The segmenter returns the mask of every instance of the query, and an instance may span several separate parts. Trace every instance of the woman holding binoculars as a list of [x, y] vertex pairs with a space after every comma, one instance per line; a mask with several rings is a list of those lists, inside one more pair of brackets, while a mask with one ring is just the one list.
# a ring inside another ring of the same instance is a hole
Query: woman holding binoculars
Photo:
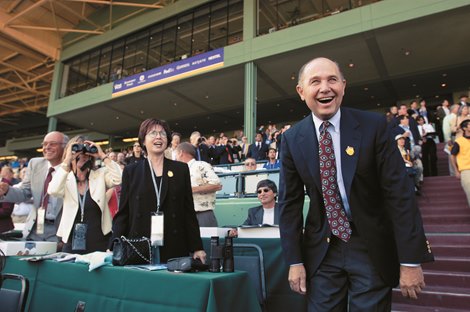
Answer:
[[[60, 197], [64, 199], [61, 219], [57, 233], [64, 244], [62, 251], [73, 253], [84, 254], [96, 251], [106, 251], [111, 234], [112, 220], [106, 197], [106, 190], [121, 184], [121, 170], [118, 164], [107, 157], [100, 146], [91, 141], [87, 140], [82, 136], [76, 136], [69, 141], [66, 146], [62, 164], [54, 175], [48, 187], [48, 194], [55, 197]], [[97, 159], [101, 159], [103, 166], [98, 168], [94, 166]]]

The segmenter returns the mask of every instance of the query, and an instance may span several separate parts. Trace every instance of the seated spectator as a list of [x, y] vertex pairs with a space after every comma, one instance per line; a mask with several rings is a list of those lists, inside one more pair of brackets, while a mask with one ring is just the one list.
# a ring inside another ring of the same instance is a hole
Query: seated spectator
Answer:
[[244, 162], [244, 166], [243, 171], [246, 171], [257, 170], [257, 164], [255, 159], [250, 157], [247, 157]]
[[268, 155], [268, 162], [263, 165], [263, 168], [268, 169], [279, 169], [280, 167], [280, 162], [277, 158], [276, 160], [276, 149], [274, 148], [269, 148]]
[[[249, 209], [247, 218], [242, 225], [259, 225], [263, 224], [272, 225], [279, 225], [279, 213], [278, 206], [276, 202], [277, 192], [277, 186], [272, 180], [266, 179], [258, 182], [257, 187], [258, 199], [261, 205]], [[232, 228], [229, 232], [229, 236], [233, 237], [238, 235], [237, 230]]]
[[258, 200], [260, 201], [261, 205], [249, 209], [247, 218], [242, 225], [253, 225], [264, 224], [275, 225], [279, 224], [279, 212], [277, 208], [276, 198], [277, 196], [277, 185], [272, 181], [267, 179], [265, 180], [261, 180], [257, 185]]

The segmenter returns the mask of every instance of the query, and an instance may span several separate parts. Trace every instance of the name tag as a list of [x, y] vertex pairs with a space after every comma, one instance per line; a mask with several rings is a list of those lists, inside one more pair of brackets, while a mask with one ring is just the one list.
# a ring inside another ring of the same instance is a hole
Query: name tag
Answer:
[[41, 206], [37, 210], [36, 229], [36, 233], [39, 234], [44, 234], [45, 213], [45, 208]]
[[158, 212], [160, 213], [156, 213], [151, 216], [151, 241], [153, 246], [163, 246], [164, 244], [164, 216], [163, 212]]

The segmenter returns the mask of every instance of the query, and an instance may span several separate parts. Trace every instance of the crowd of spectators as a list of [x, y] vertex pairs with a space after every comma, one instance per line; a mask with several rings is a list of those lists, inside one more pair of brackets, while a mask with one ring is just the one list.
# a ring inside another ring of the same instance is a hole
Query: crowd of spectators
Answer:
[[[445, 149], [449, 156], [449, 168], [450, 174], [459, 176], [457, 162], [452, 163], [452, 150], [455, 140], [463, 136], [462, 122], [469, 119], [469, 110], [466, 96], [461, 96], [458, 103], [451, 105], [446, 99], [437, 107], [427, 107], [425, 100], [413, 101], [408, 105], [404, 104], [390, 107], [386, 113], [386, 117], [392, 138], [396, 143], [401, 154], [410, 176], [414, 181], [417, 195], [420, 195], [420, 188], [423, 182], [423, 177], [438, 175], [437, 169], [436, 142], [445, 142]], [[240, 130], [235, 131], [230, 136], [223, 132], [216, 135], [204, 136], [198, 131], [192, 132], [186, 144], [194, 148], [194, 161], [202, 161], [214, 167], [218, 173], [231, 172], [227, 170], [223, 170], [218, 165], [244, 164], [237, 171], [246, 171], [262, 169], [279, 169], [280, 165], [279, 159], [282, 133], [290, 128], [290, 123], [278, 128], [274, 123], [266, 126], [260, 126], [249, 144], [249, 138]], [[122, 171], [127, 165], [146, 160], [146, 154], [139, 142], [135, 141], [129, 148], [118, 150], [107, 148], [104, 152], [110, 159], [118, 164]], [[13, 204], [9, 203], [1, 203], [0, 212], [0, 217], [9, 216], [5, 222], [1, 223], [0, 231], [12, 229], [12, 224], [24, 222], [26, 217], [32, 209], [32, 201]], [[0, 163], [2, 181], [14, 187], [20, 187], [28, 162], [28, 158], [20, 158]], [[173, 132], [168, 147], [163, 155], [169, 160], [178, 160], [178, 146], [185, 141], [180, 133]], [[112, 218], [117, 213], [121, 189], [119, 185], [107, 190], [107, 197]]]

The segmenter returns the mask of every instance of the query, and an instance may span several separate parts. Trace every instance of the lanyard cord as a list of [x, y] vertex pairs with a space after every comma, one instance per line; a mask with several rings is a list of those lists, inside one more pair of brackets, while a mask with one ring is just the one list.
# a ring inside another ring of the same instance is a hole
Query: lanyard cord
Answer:
[[80, 208], [81, 212], [81, 223], [83, 223], [84, 217], [85, 202], [88, 190], [88, 180], [86, 180], [86, 186], [85, 191], [83, 197], [81, 197], [80, 193], [77, 186], [77, 191], [79, 203]]
[[156, 194], [157, 204], [157, 209], [156, 214], [160, 213], [161, 199], [161, 193], [162, 183], [163, 177], [160, 178], [160, 182], [158, 187], [157, 185], [155, 175], [150, 159], [148, 158], [149, 165], [151, 170], [151, 174], [154, 188]]

